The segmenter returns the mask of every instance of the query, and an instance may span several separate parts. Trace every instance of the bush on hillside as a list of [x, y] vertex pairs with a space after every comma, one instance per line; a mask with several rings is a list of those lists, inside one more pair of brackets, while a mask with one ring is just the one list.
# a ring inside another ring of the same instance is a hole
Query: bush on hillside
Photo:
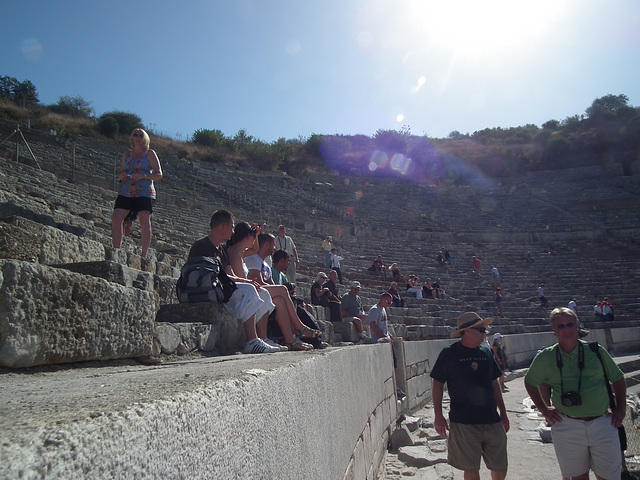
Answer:
[[137, 115], [129, 112], [117, 111], [112, 111], [104, 114], [99, 118], [99, 122], [104, 118], [109, 116], [114, 118], [117, 122], [119, 126], [119, 133], [129, 135], [134, 129], [139, 128], [144, 128], [141, 118]]
[[52, 105], [47, 107], [54, 113], [64, 114], [74, 116], [92, 117], [95, 113], [95, 111], [91, 105], [92, 102], [86, 100], [79, 96], [72, 97], [68, 96], [60, 96], [57, 105]]
[[115, 139], [120, 131], [120, 127], [117, 120], [111, 116], [103, 116], [99, 121], [97, 127], [99, 132], [103, 135], [110, 138]]
[[194, 132], [192, 136], [192, 140], [195, 144], [214, 148], [223, 146], [227, 145], [228, 140], [227, 139], [220, 130], [199, 129]]

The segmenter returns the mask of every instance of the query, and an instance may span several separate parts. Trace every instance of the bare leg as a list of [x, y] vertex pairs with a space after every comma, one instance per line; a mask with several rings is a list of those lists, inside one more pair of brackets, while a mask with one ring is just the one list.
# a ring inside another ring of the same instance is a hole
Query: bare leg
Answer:
[[503, 472], [491, 471], [491, 476], [492, 480], [503, 480], [506, 478], [507, 472]]
[[463, 475], [464, 480], [480, 480], [480, 477], [479, 472], [469, 471], [464, 471], [464, 477]]
[[151, 224], [150, 222], [151, 212], [147, 211], [141, 211], [138, 213], [140, 222], [142, 245], [141, 257], [146, 258], [150, 246], [151, 240]]
[[244, 322], [243, 321], [243, 326], [247, 337], [247, 341], [257, 338], [256, 327], [256, 322], [255, 315], [253, 315], [253, 316]]
[[292, 323], [287, 311], [284, 299], [279, 296], [275, 296], [271, 298], [276, 306], [275, 313], [277, 322], [281, 330], [286, 343], [291, 343], [295, 341], [292, 331]]
[[[297, 314], [296, 309], [285, 286], [281, 285], [263, 285], [262, 288], [264, 288], [268, 291], [277, 307], [285, 311], [290, 321], [291, 326], [296, 330], [301, 330], [304, 326]], [[284, 302], [280, 304], [276, 303], [276, 298], [281, 298]]]
[[122, 239], [123, 235], [123, 222], [130, 210], [120, 209], [114, 209], [112, 216], [112, 243], [114, 248], [121, 248]]
[[363, 332], [363, 328], [361, 319], [357, 318], [358, 317], [353, 317], [352, 322], [354, 325], [356, 329], [359, 334]]
[[256, 323], [256, 328], [257, 336], [262, 339], [268, 338], [267, 337], [267, 332], [269, 313], [265, 313]]

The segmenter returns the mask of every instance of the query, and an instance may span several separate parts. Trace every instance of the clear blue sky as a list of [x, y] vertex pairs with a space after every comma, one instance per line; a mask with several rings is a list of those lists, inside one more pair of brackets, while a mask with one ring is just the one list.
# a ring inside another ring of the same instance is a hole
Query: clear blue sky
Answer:
[[640, 0], [322, 0], [127, 0], [10, 0], [3, 3], [0, 13], [0, 74], [34, 82], [42, 104], [56, 103], [61, 95], [80, 96], [91, 102], [98, 115], [115, 109], [137, 113], [151, 129], [184, 140], [198, 128], [219, 129], [229, 137], [244, 127], [250, 135], [266, 141], [318, 134], [373, 134], [379, 129], [399, 129], [407, 125], [413, 134], [444, 137], [454, 130], [467, 134], [488, 127], [510, 127], [582, 114], [594, 99], [608, 94], [627, 94], [632, 106], [640, 106]]

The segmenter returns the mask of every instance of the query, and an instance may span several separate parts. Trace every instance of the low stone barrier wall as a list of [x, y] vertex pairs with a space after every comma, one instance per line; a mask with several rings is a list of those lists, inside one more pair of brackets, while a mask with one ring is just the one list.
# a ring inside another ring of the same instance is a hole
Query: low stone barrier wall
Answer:
[[[221, 357], [156, 367], [117, 369], [102, 368], [95, 372], [72, 370], [25, 377], [8, 379], [4, 386], [5, 394], [12, 394], [12, 403], [3, 408], [13, 410], [0, 418], [0, 478], [131, 478], [246, 479], [251, 478], [380, 479], [379, 471], [397, 415], [391, 349], [388, 344], [337, 348], [319, 352]], [[58, 384], [65, 384], [65, 389], [49, 393]], [[22, 395], [30, 408], [20, 407]]]

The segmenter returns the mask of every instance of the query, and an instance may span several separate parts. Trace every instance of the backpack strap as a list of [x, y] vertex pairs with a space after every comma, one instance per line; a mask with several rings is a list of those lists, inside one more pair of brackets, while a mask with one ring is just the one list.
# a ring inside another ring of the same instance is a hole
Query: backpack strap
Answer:
[[605, 369], [603, 361], [599, 351], [599, 345], [597, 341], [589, 342], [590, 349], [594, 352], [601, 363], [604, 375], [605, 383], [609, 397], [611, 410], [615, 408], [615, 398], [613, 394], [609, 379]]

